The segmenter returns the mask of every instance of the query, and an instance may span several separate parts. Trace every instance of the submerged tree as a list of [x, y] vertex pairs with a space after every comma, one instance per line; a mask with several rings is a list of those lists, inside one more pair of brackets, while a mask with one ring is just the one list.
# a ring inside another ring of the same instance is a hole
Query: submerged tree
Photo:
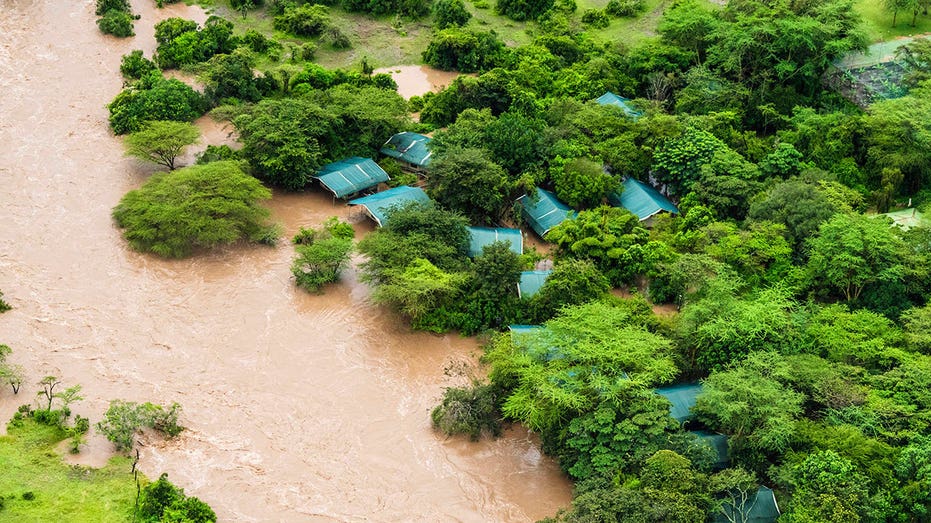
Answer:
[[140, 188], [127, 193], [113, 211], [113, 216], [126, 238], [134, 249], [174, 258], [189, 256], [195, 249], [216, 247], [243, 239], [255, 242], [274, 243], [278, 235], [277, 226], [268, 223], [269, 211], [257, 202], [271, 198], [271, 192], [262, 186], [258, 180], [243, 173], [238, 164], [230, 161], [219, 161], [154, 175]]

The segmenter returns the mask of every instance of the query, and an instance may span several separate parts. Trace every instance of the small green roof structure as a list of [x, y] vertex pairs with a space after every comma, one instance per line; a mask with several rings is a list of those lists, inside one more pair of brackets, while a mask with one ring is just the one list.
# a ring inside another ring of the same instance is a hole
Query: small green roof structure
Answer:
[[415, 168], [424, 169], [429, 165], [431, 156], [429, 145], [431, 138], [421, 134], [410, 132], [403, 132], [394, 135], [384, 144], [380, 151], [384, 155], [397, 159]]
[[729, 462], [728, 453], [729, 449], [726, 435], [720, 434], [704, 430], [689, 431], [702, 441], [710, 446], [715, 452], [716, 456], [716, 460], [714, 464], [715, 468], [722, 469], [726, 467]]
[[322, 185], [334, 194], [337, 198], [341, 198], [388, 181], [389, 177], [381, 167], [370, 158], [353, 157], [324, 166], [314, 178], [318, 179]]
[[908, 230], [911, 228], [921, 226], [929, 226], [929, 222], [924, 218], [923, 214], [914, 208], [910, 208], [882, 214], [882, 216], [888, 216], [893, 220], [893, 224], [898, 226], [904, 230]]
[[727, 514], [718, 514], [715, 518], [715, 523], [775, 523], [781, 514], [773, 490], [764, 486], [760, 486], [755, 495], [751, 497], [742, 508], [734, 506], [730, 503], [724, 503], [721, 509]]
[[550, 270], [546, 270], [544, 271], [524, 271], [521, 273], [520, 280], [518, 284], [518, 298], [528, 298], [536, 294], [543, 286], [548, 277], [553, 272]]
[[635, 119], [643, 115], [643, 113], [632, 106], [630, 99], [614, 94], [613, 92], [607, 91], [606, 93], [596, 99], [596, 102], [601, 105], [610, 105], [618, 107], [628, 116]]
[[622, 181], [624, 189], [619, 193], [612, 193], [607, 197], [612, 206], [624, 208], [635, 214], [642, 223], [660, 212], [669, 212], [675, 214], [679, 212], [676, 206], [668, 199], [651, 186], [633, 178], [628, 178]]
[[670, 412], [670, 416], [682, 423], [691, 417], [691, 409], [696, 403], [697, 396], [701, 393], [703, 388], [701, 384], [697, 383], [683, 384], [655, 389], [654, 392], [666, 398], [672, 404]]
[[500, 228], [474, 227], [467, 227], [470, 234], [470, 238], [469, 256], [473, 258], [482, 254], [484, 247], [498, 241], [508, 242], [512, 251], [519, 255], [523, 254], [523, 241], [520, 229]]
[[418, 202], [427, 203], [430, 199], [422, 189], [416, 187], [404, 186], [400, 186], [367, 196], [351, 200], [347, 203], [350, 205], [359, 205], [363, 207], [368, 215], [375, 221], [377, 225], [382, 226], [387, 222], [387, 213], [393, 208], [400, 207], [414, 201]]
[[536, 187], [535, 199], [528, 195], [523, 195], [517, 200], [521, 205], [523, 215], [533, 230], [542, 238], [552, 229], [568, 218], [575, 217], [577, 213], [561, 201], [551, 192]]

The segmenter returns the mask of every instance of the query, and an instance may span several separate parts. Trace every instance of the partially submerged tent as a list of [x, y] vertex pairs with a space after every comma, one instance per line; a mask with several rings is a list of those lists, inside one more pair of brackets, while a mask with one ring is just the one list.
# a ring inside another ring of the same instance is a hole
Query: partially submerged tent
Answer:
[[536, 294], [541, 289], [549, 275], [553, 272], [548, 270], [546, 271], [522, 271], [518, 286], [518, 296], [521, 298], [527, 297], [528, 298]]
[[660, 212], [669, 212], [675, 214], [679, 212], [675, 205], [651, 186], [647, 184], [632, 178], [628, 178], [623, 181], [624, 190], [619, 193], [613, 193], [608, 196], [609, 201], [613, 206], [625, 208], [637, 216], [642, 223]]
[[473, 258], [482, 254], [484, 247], [498, 241], [508, 242], [512, 251], [519, 255], [523, 254], [522, 245], [522, 235], [520, 229], [498, 228], [474, 227], [468, 227], [470, 238], [469, 256]]
[[701, 393], [703, 385], [696, 383], [684, 384], [655, 389], [654, 392], [666, 398], [672, 405], [669, 415], [681, 423], [687, 420], [691, 415], [691, 409], [696, 403], [697, 396]]
[[718, 514], [715, 518], [716, 523], [775, 523], [781, 514], [773, 490], [762, 486], [740, 507], [728, 502], [724, 503], [721, 508], [726, 514]]
[[384, 144], [380, 151], [384, 155], [397, 159], [407, 164], [412, 167], [420, 169], [426, 168], [430, 164], [431, 153], [429, 146], [431, 138], [421, 134], [410, 132], [403, 132], [394, 135]]
[[416, 187], [404, 186], [400, 186], [371, 195], [351, 200], [347, 203], [350, 205], [359, 205], [363, 207], [367, 213], [379, 226], [383, 226], [387, 220], [387, 214], [392, 208], [401, 207], [411, 202], [420, 202], [425, 203], [431, 201], [422, 189]]
[[353, 157], [324, 166], [314, 178], [318, 179], [324, 187], [331, 191], [337, 198], [341, 198], [388, 181], [389, 177], [381, 167], [370, 158]]
[[691, 433], [710, 446], [714, 451], [716, 456], [716, 460], [714, 464], [715, 468], [722, 469], [729, 463], [727, 438], [725, 435], [703, 430], [691, 431]]
[[558, 200], [553, 193], [536, 187], [536, 198], [527, 195], [521, 196], [518, 200], [522, 208], [522, 214], [534, 231], [542, 238], [552, 229], [568, 218], [574, 217], [576, 213], [570, 207]]
[[596, 102], [601, 105], [610, 105], [618, 107], [628, 116], [632, 118], [639, 118], [643, 113], [635, 108], [631, 103], [630, 99], [617, 95], [609, 91], [596, 99]]

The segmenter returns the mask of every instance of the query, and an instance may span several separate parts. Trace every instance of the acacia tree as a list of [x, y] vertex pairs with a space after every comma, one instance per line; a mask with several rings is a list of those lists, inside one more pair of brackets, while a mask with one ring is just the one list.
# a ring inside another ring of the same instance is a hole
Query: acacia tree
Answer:
[[270, 212], [257, 202], [271, 198], [271, 192], [256, 179], [243, 173], [238, 164], [232, 161], [218, 161], [154, 175], [140, 188], [127, 193], [113, 211], [114, 220], [124, 230], [123, 235], [134, 249], [174, 258], [189, 256], [196, 248], [209, 248], [243, 239], [256, 242], [274, 243], [278, 235], [277, 227], [267, 222]]
[[128, 155], [144, 161], [150, 162], [165, 166], [171, 171], [176, 168], [175, 162], [177, 157], [183, 154], [186, 147], [197, 142], [200, 133], [197, 127], [187, 122], [165, 121], [151, 121], [144, 124], [141, 129], [128, 135], [125, 140]]

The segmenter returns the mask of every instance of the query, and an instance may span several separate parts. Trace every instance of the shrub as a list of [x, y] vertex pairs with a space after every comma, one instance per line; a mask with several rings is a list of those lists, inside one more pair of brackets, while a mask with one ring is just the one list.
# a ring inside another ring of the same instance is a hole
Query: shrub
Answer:
[[135, 250], [176, 258], [188, 256], [196, 249], [228, 244], [244, 239], [251, 241], [263, 241], [272, 228], [266, 221], [270, 213], [257, 202], [271, 197], [271, 193], [254, 178], [245, 174], [235, 162], [221, 161], [188, 167], [167, 173], [156, 174], [140, 188], [127, 193], [112, 212], [118, 225], [124, 229], [124, 236]]
[[452, 27], [435, 33], [427, 48], [423, 51], [422, 56], [425, 63], [444, 70], [454, 70], [462, 72], [476, 72], [493, 68], [501, 60], [505, 45], [499, 40], [494, 32], [484, 32], [456, 27]]
[[97, 16], [101, 16], [110, 11], [117, 11], [130, 12], [131, 8], [129, 0], [96, 0], [96, 6], [95, 13]]
[[331, 26], [326, 28], [323, 35], [323, 39], [327, 41], [335, 49], [347, 49], [351, 47], [351, 42], [348, 36], [339, 28], [334, 26]]
[[142, 50], [134, 50], [129, 54], [123, 56], [121, 60], [120, 71], [123, 77], [129, 79], [137, 80], [151, 73], [158, 72], [158, 67], [154, 62], [145, 58]]
[[203, 115], [207, 108], [206, 103], [202, 95], [181, 81], [174, 79], [167, 79], [156, 73], [152, 72], [131, 87], [123, 90], [108, 106], [110, 114], [109, 119], [111, 127], [116, 134], [123, 134], [139, 130], [146, 121], [158, 120], [191, 121]]
[[133, 16], [127, 12], [115, 10], [109, 10], [102, 17], [97, 20], [97, 24], [101, 32], [123, 38], [135, 35], [133, 28]]
[[26, 501], [32, 501], [36, 498], [34, 492], [30, 491], [27, 491], [22, 494], [22, 499]]
[[0, 291], [0, 313], [2, 313], [10, 310], [13, 308], [7, 302], [3, 300], [3, 293], [4, 292]]
[[596, 28], [607, 28], [610, 24], [610, 20], [605, 11], [596, 9], [587, 9], [583, 14], [581, 18], [582, 22]]
[[131, 450], [133, 446], [136, 432], [144, 427], [151, 428], [172, 438], [181, 433], [185, 429], [177, 423], [181, 410], [181, 405], [174, 403], [167, 407], [146, 402], [142, 404], [120, 400], [113, 400], [104, 415], [104, 419], [96, 424], [96, 429], [110, 441], [114, 443], [117, 450]]
[[275, 16], [273, 23], [274, 28], [285, 32], [301, 36], [313, 37], [321, 35], [330, 25], [329, 9], [325, 6], [316, 4], [307, 4], [295, 7], [287, 7], [282, 14]]
[[435, 428], [447, 435], [468, 434], [473, 441], [477, 441], [485, 431], [496, 437], [500, 435], [502, 429], [501, 416], [497, 406], [498, 402], [498, 396], [497, 389], [492, 385], [475, 382], [469, 387], [446, 388], [441, 404], [434, 408], [431, 414], [432, 423]]
[[352, 239], [355, 233], [351, 226], [347, 223], [340, 221], [334, 216], [326, 221], [321, 229], [306, 229], [302, 228], [292, 241], [295, 245], [295, 250], [298, 255], [292, 263], [292, 273], [295, 277], [297, 285], [311, 292], [318, 292], [324, 285], [338, 281], [340, 272], [348, 261], [352, 248]]
[[448, 27], [459, 27], [463, 26], [470, 20], [471, 16], [464, 4], [463, 0], [438, 0], [433, 4], [434, 23], [434, 27], [438, 29], [444, 29]]
[[608, 4], [604, 7], [604, 12], [615, 17], [633, 17], [643, 10], [644, 6], [643, 0], [609, 0]]
[[216, 521], [216, 514], [208, 505], [197, 498], [186, 496], [183, 490], [172, 484], [167, 478], [167, 474], [162, 474], [159, 479], [143, 488], [140, 493], [138, 509], [142, 522], [177, 521], [183, 521], [187, 523], [211, 523]]
[[496, 8], [496, 12], [517, 21], [530, 20], [535, 19], [550, 9], [553, 5], [553, 0], [497, 0]]

